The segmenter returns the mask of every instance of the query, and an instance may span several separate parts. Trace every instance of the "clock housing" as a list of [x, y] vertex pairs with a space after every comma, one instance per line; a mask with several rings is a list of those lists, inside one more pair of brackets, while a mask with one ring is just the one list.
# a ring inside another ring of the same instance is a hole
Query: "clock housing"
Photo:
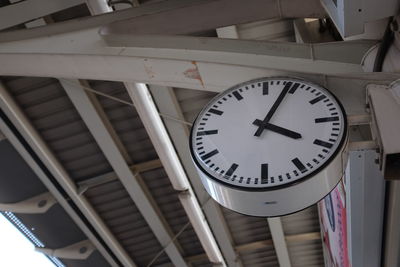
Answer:
[[191, 155], [206, 189], [211, 196], [223, 206], [244, 214], [259, 216], [279, 216], [303, 209], [317, 202], [332, 190], [342, 176], [347, 158], [347, 146], [348, 140], [346, 115], [342, 106], [335, 96], [326, 89], [313, 83], [299, 79], [284, 77], [275, 77], [252, 80], [235, 86], [219, 94], [205, 106], [196, 119], [191, 131], [190, 142]]

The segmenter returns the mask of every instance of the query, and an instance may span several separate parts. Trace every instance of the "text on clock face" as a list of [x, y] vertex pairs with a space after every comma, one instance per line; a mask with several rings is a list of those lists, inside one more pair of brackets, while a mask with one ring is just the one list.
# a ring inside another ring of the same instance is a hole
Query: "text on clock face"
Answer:
[[210, 176], [223, 182], [236, 186], [254, 188], [270, 188], [294, 182], [304, 178], [323, 166], [335, 154], [344, 135], [344, 115], [341, 107], [333, 96], [324, 88], [301, 80], [280, 78], [256, 80], [239, 85], [217, 96], [199, 115], [193, 127], [191, 141], [196, 160], [200, 165]]

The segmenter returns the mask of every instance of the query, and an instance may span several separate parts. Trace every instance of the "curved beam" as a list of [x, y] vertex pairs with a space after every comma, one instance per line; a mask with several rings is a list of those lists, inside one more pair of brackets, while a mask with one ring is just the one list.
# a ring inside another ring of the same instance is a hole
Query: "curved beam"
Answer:
[[95, 248], [92, 243], [88, 240], [86, 240], [61, 248], [54, 249], [46, 248], [35, 247], [35, 250], [44, 254], [51, 257], [55, 257], [63, 259], [85, 260], [86, 259], [94, 252]]
[[0, 211], [7, 211], [15, 213], [30, 214], [42, 214], [47, 212], [53, 205], [57, 203], [57, 201], [50, 192], [48, 192], [41, 194], [25, 200], [15, 203], [0, 203]]

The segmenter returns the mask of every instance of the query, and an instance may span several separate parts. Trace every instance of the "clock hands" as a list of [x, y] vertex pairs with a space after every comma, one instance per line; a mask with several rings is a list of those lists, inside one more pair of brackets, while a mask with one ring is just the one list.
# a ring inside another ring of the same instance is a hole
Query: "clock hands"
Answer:
[[[279, 95], [277, 99], [267, 114], [263, 121], [262, 120], [257, 130], [254, 135], [255, 136], [259, 137], [262, 133], [265, 128], [266, 124], [268, 123], [286, 95], [291, 87], [292, 83], [293, 82], [287, 82]], [[256, 121], [253, 122], [253, 123], [254, 124]]]
[[298, 133], [275, 125], [267, 122], [266, 124], [263, 124], [263, 121], [257, 119], [252, 123], [255, 125], [260, 127], [261, 126], [265, 128], [263, 129], [267, 129], [276, 133], [278, 133], [294, 139], [299, 139], [302, 137], [301, 134]]

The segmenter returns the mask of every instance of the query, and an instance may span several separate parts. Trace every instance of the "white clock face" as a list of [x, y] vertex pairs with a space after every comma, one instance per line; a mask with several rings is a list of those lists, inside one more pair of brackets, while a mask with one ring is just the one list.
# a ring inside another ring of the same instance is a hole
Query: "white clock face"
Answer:
[[291, 78], [264, 78], [247, 82], [234, 87], [215, 97], [201, 112], [194, 123], [191, 134], [191, 152], [195, 162], [200, 169], [210, 177], [226, 184], [244, 189], [259, 189], [266, 190], [290, 184], [312, 176], [326, 166], [342, 146], [346, 137], [346, 118], [342, 107], [331, 93], [322, 87], [305, 81]]

